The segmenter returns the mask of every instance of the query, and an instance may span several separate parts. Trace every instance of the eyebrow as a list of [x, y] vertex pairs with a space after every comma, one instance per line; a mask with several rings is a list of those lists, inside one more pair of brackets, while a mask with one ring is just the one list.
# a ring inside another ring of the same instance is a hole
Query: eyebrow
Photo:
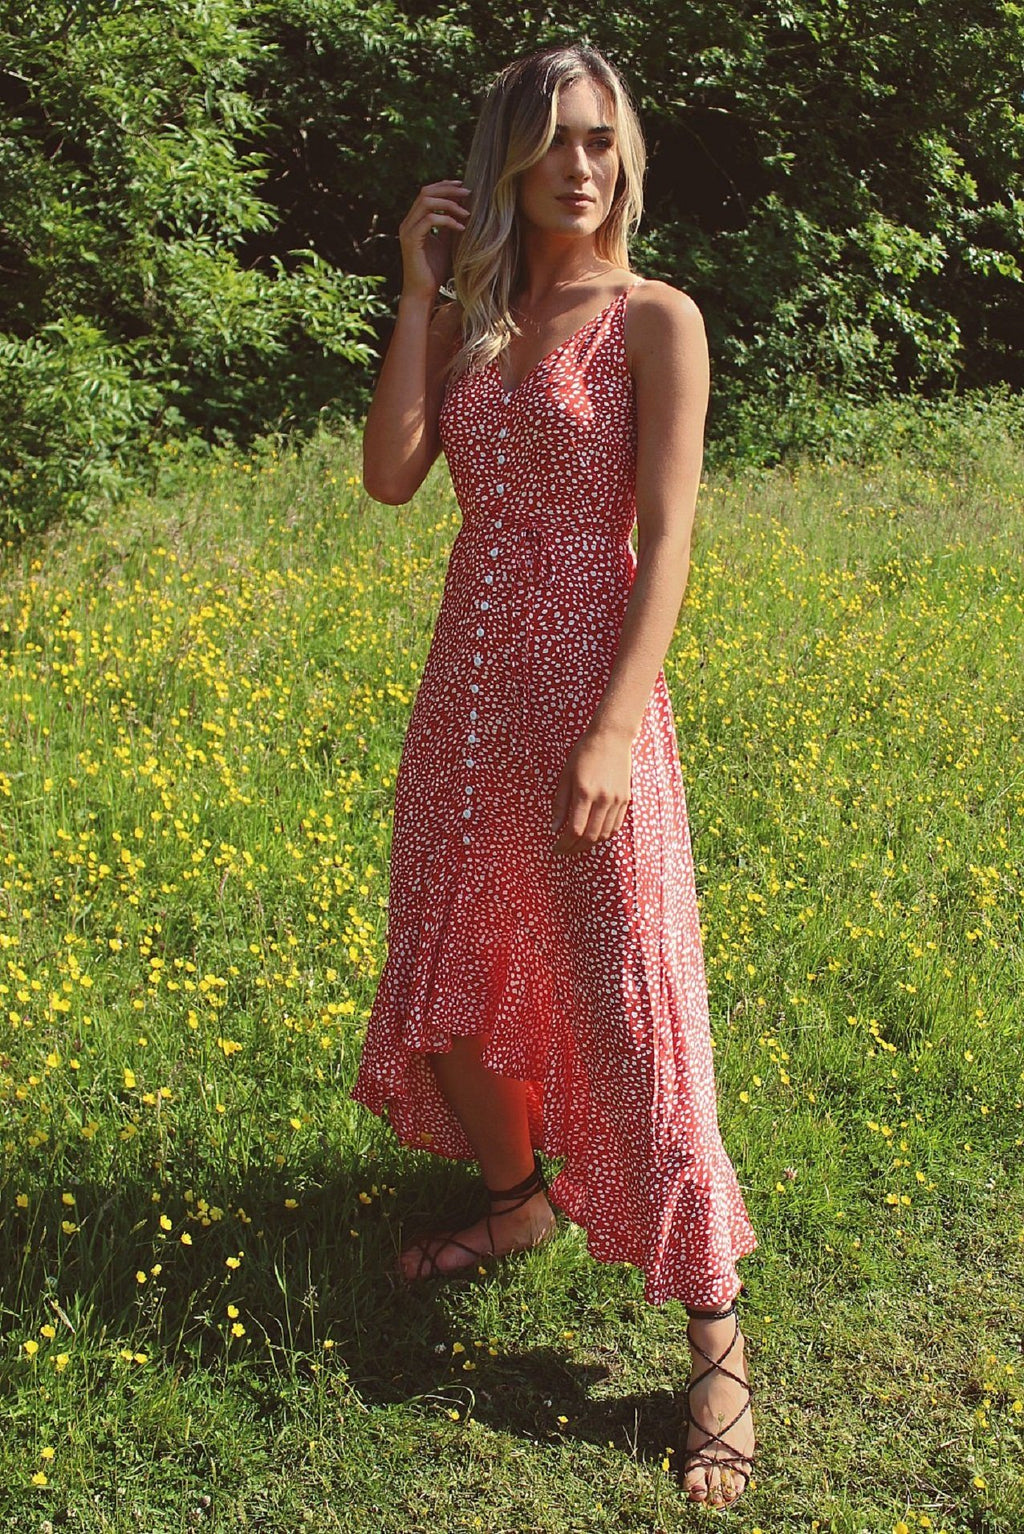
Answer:
[[[586, 132], [590, 134], [610, 134], [615, 132], [614, 127], [606, 125], [600, 125], [588, 128]], [[568, 128], [566, 124], [558, 123], [555, 130], [557, 132], [567, 132]]]

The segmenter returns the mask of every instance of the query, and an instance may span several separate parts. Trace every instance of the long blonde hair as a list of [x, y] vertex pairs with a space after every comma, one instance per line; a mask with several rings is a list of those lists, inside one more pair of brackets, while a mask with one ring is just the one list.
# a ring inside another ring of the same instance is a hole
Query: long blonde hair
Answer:
[[462, 344], [449, 365], [451, 377], [487, 366], [505, 350], [511, 336], [521, 333], [511, 314], [511, 301], [520, 273], [520, 238], [517, 200], [519, 175], [543, 158], [555, 134], [560, 89], [587, 77], [604, 87], [613, 102], [620, 168], [610, 210], [594, 239], [598, 257], [628, 269], [628, 242], [640, 221], [646, 156], [641, 127], [624, 82], [601, 54], [583, 45], [543, 49], [513, 61], [496, 77], [486, 95], [470, 148], [465, 179], [473, 194], [466, 228], [454, 241], [452, 288], [462, 310]]

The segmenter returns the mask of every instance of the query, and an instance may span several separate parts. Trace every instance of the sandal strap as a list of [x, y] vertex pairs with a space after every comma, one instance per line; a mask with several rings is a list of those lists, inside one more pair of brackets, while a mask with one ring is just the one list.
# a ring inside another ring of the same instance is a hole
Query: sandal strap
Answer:
[[740, 1296], [745, 1290], [745, 1286], [741, 1284], [740, 1289], [726, 1308], [719, 1310], [687, 1308], [688, 1315], [693, 1318], [706, 1319], [724, 1319], [737, 1312]]
[[[420, 1251], [420, 1257], [415, 1275], [414, 1281], [442, 1276], [449, 1276], [446, 1271], [438, 1266], [437, 1259], [445, 1247], [452, 1246], [464, 1252], [473, 1259], [474, 1263], [479, 1265], [487, 1254], [480, 1253], [457, 1240], [453, 1235], [440, 1234], [435, 1236], [425, 1237], [417, 1243]], [[430, 1252], [429, 1247], [435, 1248]]]
[[734, 1331], [728, 1347], [716, 1358], [704, 1350], [687, 1328], [687, 1335], [690, 1346], [708, 1362], [709, 1367], [703, 1370], [689, 1382], [688, 1389], [692, 1388], [702, 1380], [717, 1369], [735, 1382], [741, 1384], [748, 1393], [748, 1397], [753, 1396], [753, 1390], [748, 1381], [726, 1367], [725, 1361], [737, 1343], [739, 1335], [739, 1323], [737, 1318], [734, 1324]]
[[686, 1452], [684, 1474], [697, 1467], [712, 1469], [726, 1468], [737, 1471], [749, 1481], [752, 1476], [754, 1461], [753, 1457], [739, 1454], [709, 1456], [702, 1450], [691, 1450]]
[[[512, 1213], [520, 1209], [539, 1193], [546, 1192], [547, 1186], [539, 1159], [535, 1152], [533, 1172], [519, 1184], [509, 1190], [501, 1191], [486, 1188], [490, 1205], [485, 1221], [489, 1242], [493, 1253], [496, 1246], [492, 1224], [493, 1218]], [[506, 1203], [506, 1207], [496, 1212], [494, 1206], [495, 1201]]]
[[[711, 1468], [722, 1466], [739, 1468], [745, 1475], [744, 1465], [753, 1466], [755, 1461], [754, 1454], [746, 1455], [738, 1451], [733, 1446], [725, 1445], [731, 1451], [727, 1454], [710, 1455], [706, 1452], [710, 1444], [705, 1444], [699, 1449], [684, 1451], [688, 1470], [691, 1462]], [[755, 1451], [758, 1446], [755, 1442]]]
[[[534, 1153], [534, 1168], [527, 1178], [508, 1190], [493, 1190], [485, 1185], [488, 1196], [492, 1204], [496, 1201], [507, 1201], [519, 1199], [519, 1208], [537, 1193], [546, 1191], [546, 1184], [539, 1157]], [[500, 1211], [504, 1213], [513, 1211]]]
[[706, 1435], [706, 1441], [699, 1449], [686, 1451], [686, 1457], [702, 1453], [708, 1449], [713, 1441], [717, 1442], [732, 1455], [753, 1462], [752, 1457], [744, 1454], [736, 1448], [735, 1444], [728, 1443], [723, 1435], [732, 1429], [750, 1407], [748, 1401], [730, 1422], [718, 1432], [706, 1428], [698, 1422], [691, 1421], [693, 1426], [699, 1432]]
[[454, 1234], [441, 1232], [423, 1237], [416, 1243], [421, 1253], [413, 1281], [440, 1276], [448, 1276], [447, 1270], [438, 1267], [437, 1258], [446, 1247], [453, 1247], [464, 1253], [473, 1261], [469, 1264], [463, 1264], [458, 1271], [470, 1266], [479, 1267], [486, 1258], [494, 1256], [496, 1246], [491, 1221], [496, 1213], [493, 1208], [494, 1201], [507, 1203], [508, 1207], [497, 1211], [497, 1215], [515, 1212], [539, 1192], [545, 1192], [547, 1187], [539, 1157], [534, 1153], [534, 1171], [520, 1183], [508, 1190], [494, 1190], [484, 1186], [491, 1206], [486, 1216], [486, 1226], [491, 1251], [481, 1252], [458, 1240]]
[[[684, 1462], [688, 1465], [696, 1464], [709, 1468], [724, 1465], [736, 1468], [749, 1479], [750, 1471], [743, 1466], [754, 1467], [754, 1454], [758, 1446], [755, 1439], [754, 1450], [749, 1456], [737, 1450], [736, 1446], [727, 1442], [724, 1435], [729, 1432], [749, 1409], [754, 1392], [749, 1382], [725, 1366], [724, 1361], [736, 1345], [739, 1335], [739, 1320], [735, 1319], [733, 1336], [727, 1348], [716, 1359], [706, 1352], [687, 1330], [688, 1341], [695, 1351], [708, 1361], [709, 1366], [689, 1381], [685, 1391], [688, 1416], [693, 1427], [706, 1437], [700, 1448], [684, 1451]], [[695, 1420], [689, 1409], [689, 1397], [693, 1388], [716, 1369], [743, 1387], [747, 1394], [747, 1399], [731, 1421], [717, 1431], [707, 1428]], [[738, 1295], [727, 1310], [720, 1312], [705, 1312], [689, 1310], [691, 1316], [719, 1319], [736, 1314]], [[706, 1452], [713, 1442], [720, 1444], [727, 1453], [710, 1455]]]

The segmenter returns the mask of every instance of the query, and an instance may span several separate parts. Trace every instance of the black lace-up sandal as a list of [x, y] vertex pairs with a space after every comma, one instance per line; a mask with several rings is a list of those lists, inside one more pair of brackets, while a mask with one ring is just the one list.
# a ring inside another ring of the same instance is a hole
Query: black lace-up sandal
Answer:
[[[440, 1276], [454, 1276], [471, 1268], [479, 1268], [486, 1259], [496, 1256], [492, 1220], [521, 1209], [536, 1195], [547, 1191], [547, 1186], [539, 1159], [535, 1153], [533, 1173], [512, 1189], [499, 1191], [484, 1187], [490, 1204], [485, 1219], [490, 1251], [480, 1252], [457, 1239], [454, 1233], [427, 1234], [412, 1243], [407, 1250], [420, 1250], [420, 1259], [416, 1270], [408, 1281], [415, 1282]], [[437, 1258], [449, 1246], [465, 1252], [470, 1261], [451, 1270], [438, 1267]], [[554, 1231], [554, 1224], [551, 1231], [532, 1245], [541, 1246]], [[508, 1205], [496, 1212], [493, 1206], [497, 1203]]]
[[[733, 1471], [738, 1471], [743, 1478], [743, 1483], [736, 1495], [721, 1503], [716, 1503], [710, 1494], [702, 1498], [689, 1497], [690, 1501], [704, 1505], [716, 1512], [727, 1512], [734, 1507], [749, 1484], [758, 1447], [756, 1435], [751, 1455], [742, 1453], [724, 1437], [750, 1409], [753, 1391], [748, 1381], [724, 1366], [724, 1360], [729, 1356], [739, 1337], [738, 1294], [724, 1310], [700, 1310], [687, 1308], [690, 1318], [714, 1320], [734, 1317], [735, 1327], [729, 1346], [717, 1359], [710, 1356], [694, 1339], [688, 1324], [687, 1337], [692, 1347], [708, 1361], [709, 1367], [690, 1380], [684, 1392], [687, 1418], [683, 1435], [680, 1475], [681, 1480], [697, 1466], [727, 1472], [720, 1477], [723, 1490], [731, 1489], [734, 1484]], [[691, 1393], [697, 1385], [717, 1369], [743, 1386], [747, 1393], [747, 1400], [741, 1409], [726, 1426], [716, 1433], [695, 1419], [691, 1401]], [[703, 1435], [705, 1441], [696, 1448], [685, 1448], [691, 1427]], [[724, 1452], [707, 1453], [712, 1444], [720, 1445]]]

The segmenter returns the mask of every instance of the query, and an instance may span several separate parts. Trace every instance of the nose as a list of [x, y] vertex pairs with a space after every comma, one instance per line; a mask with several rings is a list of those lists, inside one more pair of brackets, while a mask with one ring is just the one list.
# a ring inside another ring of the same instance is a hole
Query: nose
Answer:
[[568, 178], [574, 181], [584, 181], [588, 179], [590, 174], [589, 163], [585, 148], [582, 143], [575, 146], [570, 146], [567, 174]]

